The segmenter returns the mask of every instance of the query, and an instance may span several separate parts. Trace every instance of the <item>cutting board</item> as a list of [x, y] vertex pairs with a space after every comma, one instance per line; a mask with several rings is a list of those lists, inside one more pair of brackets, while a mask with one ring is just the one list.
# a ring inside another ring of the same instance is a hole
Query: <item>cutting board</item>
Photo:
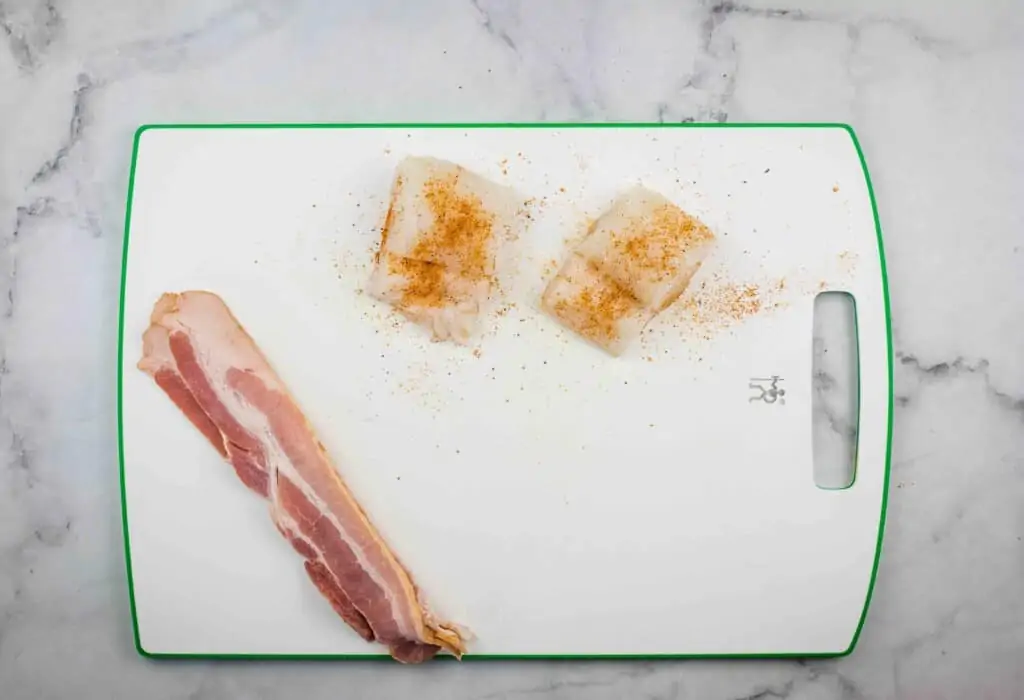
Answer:
[[[151, 307], [161, 292], [208, 288], [224, 299], [293, 392], [349, 486], [416, 580], [434, 612], [471, 630], [470, 654], [481, 657], [839, 655], [852, 651], [866, 614], [882, 541], [891, 428], [891, 345], [882, 241], [866, 166], [852, 129], [842, 125], [158, 125], [137, 131], [127, 209], [121, 306], [120, 427], [125, 543], [137, 648], [146, 656], [380, 656], [346, 627], [308, 582], [299, 558], [274, 528], [264, 502], [252, 494], [136, 364]], [[523, 195], [531, 212], [515, 244], [515, 277], [485, 316], [480, 334], [469, 346], [431, 342], [422, 331], [364, 293], [396, 163], [410, 154], [453, 160]], [[619, 191], [641, 182], [710, 225], [719, 243], [684, 297], [657, 318], [621, 358], [611, 358], [553, 322], [538, 309], [538, 296], [566, 252]], [[821, 291], [846, 291], [855, 299], [860, 388], [855, 478], [849, 489], [821, 489], [812, 478], [812, 329], [814, 298]]]

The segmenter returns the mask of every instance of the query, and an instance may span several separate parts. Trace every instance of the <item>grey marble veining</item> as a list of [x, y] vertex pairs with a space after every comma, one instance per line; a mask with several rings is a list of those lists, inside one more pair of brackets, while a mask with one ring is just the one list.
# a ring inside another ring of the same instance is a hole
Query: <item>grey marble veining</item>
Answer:
[[[0, 0], [0, 696], [7, 698], [258, 698], [301, 697], [770, 699], [1024, 697], [1024, 290], [1024, 204], [1024, 171], [1018, 133], [1024, 118], [1024, 14], [1017, 0], [970, 2], [793, 0], [789, 2], [506, 2], [478, 0], [421, 3], [246, 0], [116, 2], [112, 0]], [[355, 120], [479, 120], [846, 121], [855, 125], [871, 169], [887, 246], [895, 342], [896, 416], [886, 540], [873, 602], [857, 651], [846, 659], [816, 661], [624, 663], [440, 663], [413, 670], [373, 663], [153, 663], [136, 657], [131, 640], [120, 526], [114, 388], [120, 249], [132, 132], [139, 123], [206, 120], [332, 121]]]

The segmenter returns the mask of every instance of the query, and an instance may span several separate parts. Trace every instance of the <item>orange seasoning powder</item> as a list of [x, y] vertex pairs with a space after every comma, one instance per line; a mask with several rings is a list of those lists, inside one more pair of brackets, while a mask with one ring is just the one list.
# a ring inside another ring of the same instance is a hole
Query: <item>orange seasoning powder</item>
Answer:
[[661, 282], [677, 274], [679, 262], [687, 251], [714, 238], [712, 232], [698, 220], [673, 205], [664, 205], [656, 209], [651, 216], [632, 223], [626, 231], [612, 236], [613, 247], [616, 253], [627, 261], [627, 265], [638, 274], [655, 282]]
[[597, 276], [584, 284], [578, 293], [569, 299], [562, 299], [553, 304], [553, 311], [562, 318], [575, 320], [574, 329], [583, 336], [600, 344], [609, 344], [619, 339], [619, 321], [640, 309], [640, 302], [625, 288], [587, 262], [588, 269]]
[[[459, 175], [455, 174], [447, 177], [430, 179], [425, 183], [422, 194], [433, 216], [433, 225], [419, 240], [407, 258], [394, 258], [389, 261], [390, 270], [406, 279], [400, 306], [439, 308], [456, 301], [458, 294], [451, 283], [455, 281], [476, 282], [487, 280], [489, 285], [492, 272], [492, 246], [494, 215], [486, 210], [478, 195], [458, 191]], [[386, 239], [390, 213], [382, 237]]]

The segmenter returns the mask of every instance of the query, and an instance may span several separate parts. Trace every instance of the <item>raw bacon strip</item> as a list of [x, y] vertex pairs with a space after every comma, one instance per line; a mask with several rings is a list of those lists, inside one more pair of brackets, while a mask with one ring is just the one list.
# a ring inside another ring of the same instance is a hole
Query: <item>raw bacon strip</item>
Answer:
[[163, 295], [154, 307], [150, 325], [143, 337], [143, 358], [139, 363], [227, 461], [250, 489], [269, 499], [271, 515], [278, 529], [304, 558], [307, 574], [337, 613], [364, 639], [385, 644], [397, 660], [414, 663], [426, 660], [443, 649], [461, 657], [466, 643], [452, 624], [435, 621], [420, 600], [413, 580], [382, 539], [335, 470], [312, 427], [261, 352], [219, 297], [209, 292], [193, 291]]
[[[152, 323], [143, 336], [143, 357], [138, 367], [153, 376], [156, 382], [186, 416], [231, 464], [244, 484], [262, 496], [268, 495], [267, 473], [258, 442], [230, 417], [215, 400], [213, 390], [200, 374], [193, 376], [193, 386], [189, 386], [179, 371], [172, 347], [171, 335], [168, 329]], [[175, 343], [179, 347], [178, 352], [185, 354], [186, 366], [195, 365], [194, 356], [190, 349]], [[165, 313], [165, 294], [154, 309], [153, 316]], [[203, 403], [212, 409], [208, 413]]]
[[139, 366], [152, 376], [159, 387], [163, 390], [194, 425], [211, 443], [223, 457], [227, 458], [227, 451], [220, 430], [209, 416], [203, 411], [178, 373], [169, 346], [169, 335], [166, 329], [152, 325], [143, 335], [143, 359]]

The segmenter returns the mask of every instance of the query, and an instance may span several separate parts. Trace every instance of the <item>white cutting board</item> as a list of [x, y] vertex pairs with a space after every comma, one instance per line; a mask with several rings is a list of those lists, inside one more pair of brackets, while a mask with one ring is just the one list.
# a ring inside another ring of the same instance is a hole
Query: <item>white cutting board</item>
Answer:
[[[150, 655], [379, 655], [383, 649], [357, 639], [306, 579], [300, 559], [275, 529], [266, 510], [147, 376], [135, 368], [151, 306], [162, 292], [207, 288], [222, 296], [295, 394], [351, 488], [417, 581], [435, 612], [472, 630], [471, 654], [501, 656], [842, 654], [852, 650], [866, 611], [881, 541], [891, 412], [890, 356], [883, 257], [867, 178], [852, 131], [836, 126], [663, 127], [658, 125], [510, 127], [143, 128], [137, 135], [126, 239], [121, 376], [122, 461], [126, 540], [138, 649]], [[520, 236], [512, 306], [488, 314], [483, 335], [470, 348], [428, 341], [421, 330], [359, 292], [367, 277], [396, 162], [413, 154], [448, 158], [534, 198], [532, 226]], [[660, 316], [623, 358], [608, 358], [534, 309], [552, 263], [617, 193], [637, 181], [657, 190], [706, 222], [718, 234], [719, 248], [696, 281], [756, 283], [769, 309], [740, 320], [694, 323], [683, 300]], [[856, 298], [861, 388], [856, 481], [846, 490], [821, 490], [812, 480], [812, 299], [823, 289], [848, 291]], [[751, 379], [781, 376], [786, 401], [752, 401]]]

